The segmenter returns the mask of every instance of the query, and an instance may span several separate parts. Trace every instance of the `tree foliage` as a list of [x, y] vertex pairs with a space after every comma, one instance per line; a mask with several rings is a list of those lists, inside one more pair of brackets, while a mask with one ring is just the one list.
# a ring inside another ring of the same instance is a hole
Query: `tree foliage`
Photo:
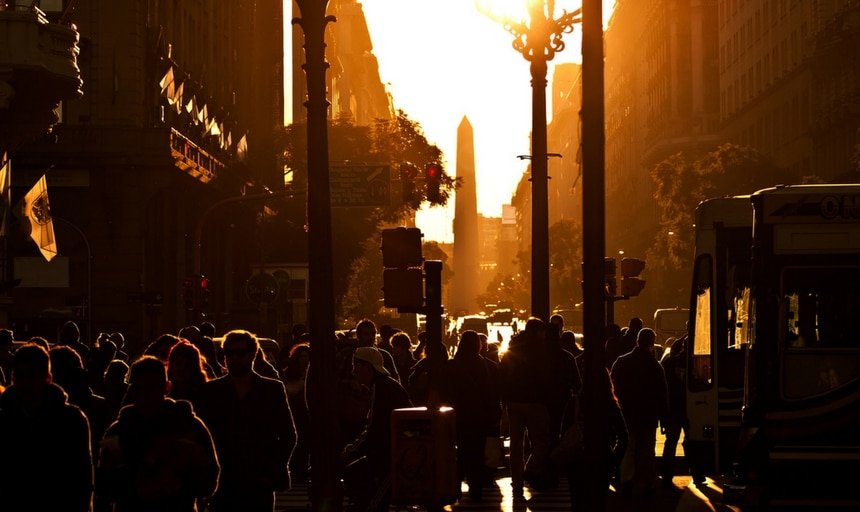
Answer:
[[750, 147], [726, 143], [704, 154], [677, 153], [658, 163], [650, 172], [655, 188], [655, 199], [659, 220], [659, 228], [653, 244], [647, 256], [651, 269], [660, 272], [664, 280], [674, 280], [669, 287], [674, 292], [681, 291], [688, 283], [694, 249], [694, 226], [696, 205], [708, 198], [749, 194], [761, 189], [781, 183], [785, 174], [762, 154]]
[[549, 227], [550, 288], [551, 305], [568, 304], [574, 304], [581, 301], [582, 292], [579, 283], [581, 276], [582, 248], [582, 229], [579, 223], [570, 219], [562, 219]]
[[[379, 309], [381, 296], [381, 262], [379, 232], [381, 226], [399, 222], [416, 211], [425, 199], [419, 186], [411, 201], [402, 202], [399, 187], [393, 187], [391, 206], [378, 208], [334, 208], [332, 214], [334, 293], [341, 317], [374, 316]], [[428, 142], [418, 122], [411, 120], [402, 110], [392, 119], [377, 119], [372, 126], [356, 126], [350, 117], [338, 118], [329, 128], [329, 160], [332, 165], [372, 165], [385, 164], [390, 165], [392, 178], [396, 180], [400, 167], [411, 163], [421, 168], [427, 162], [443, 162], [443, 154], [438, 147]], [[307, 185], [307, 132], [305, 124], [294, 124], [285, 128], [278, 138], [286, 168], [291, 169], [295, 175], [294, 186], [301, 188]], [[443, 172], [440, 189], [443, 205], [448, 200], [456, 185], [456, 179]], [[292, 220], [304, 225], [305, 210], [292, 210], [291, 216], [302, 218]]]

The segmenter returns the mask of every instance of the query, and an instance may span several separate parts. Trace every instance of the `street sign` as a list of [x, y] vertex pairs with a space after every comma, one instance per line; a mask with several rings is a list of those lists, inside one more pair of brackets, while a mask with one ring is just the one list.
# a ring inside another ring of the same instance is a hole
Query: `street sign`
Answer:
[[391, 202], [390, 192], [391, 184], [390, 166], [385, 165], [369, 166], [336, 166], [330, 167], [330, 179], [331, 207], [376, 207], [389, 206]]
[[279, 284], [277, 278], [266, 272], [253, 275], [247, 280], [245, 289], [249, 300], [257, 304], [264, 303], [271, 303], [275, 301], [279, 294]]

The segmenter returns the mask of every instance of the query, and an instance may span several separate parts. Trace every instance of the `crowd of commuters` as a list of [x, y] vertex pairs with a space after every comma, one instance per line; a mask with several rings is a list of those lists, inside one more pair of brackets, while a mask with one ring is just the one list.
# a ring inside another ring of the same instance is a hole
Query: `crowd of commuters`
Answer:
[[[0, 435], [6, 441], [5, 464], [0, 465], [0, 502], [3, 510], [134, 511], [272, 511], [275, 493], [309, 478], [311, 424], [305, 384], [310, 362], [310, 338], [301, 325], [269, 361], [252, 332], [232, 330], [216, 343], [214, 325], [186, 326], [177, 335], [165, 334], [152, 341], [137, 358], [131, 359], [122, 333], [102, 334], [91, 344], [84, 343], [74, 322], [66, 323], [53, 344], [42, 338], [13, 343], [13, 332], [0, 329]], [[355, 510], [387, 510], [391, 487], [391, 412], [402, 407], [451, 405], [456, 415], [457, 476], [467, 484], [471, 500], [481, 500], [483, 491], [494, 484], [496, 468], [487, 465], [488, 440], [510, 436], [510, 470], [514, 500], [524, 499], [524, 486], [536, 492], [556, 486], [559, 475], [570, 478], [573, 503], [576, 487], [598, 473], [597, 485], [607, 490], [611, 482], [625, 496], [653, 493], [658, 480], [654, 452], [657, 423], [667, 433], [660, 476], [667, 483], [674, 475], [674, 454], [683, 424], [683, 340], [677, 340], [659, 363], [654, 354], [654, 332], [634, 318], [626, 329], [608, 329], [606, 370], [588, 382], [581, 380], [587, 348], [579, 345], [558, 314], [547, 323], [532, 317], [511, 337], [505, 351], [483, 334], [468, 330], [456, 334], [448, 346], [427, 343], [425, 332], [414, 342], [407, 333], [364, 319], [349, 332], [339, 334], [336, 351], [338, 440], [344, 489]], [[554, 455], [572, 428], [580, 424], [587, 413], [581, 399], [592, 397], [590, 412], [609, 419], [600, 452], [603, 467], [585, 474], [582, 464], [560, 464]]]

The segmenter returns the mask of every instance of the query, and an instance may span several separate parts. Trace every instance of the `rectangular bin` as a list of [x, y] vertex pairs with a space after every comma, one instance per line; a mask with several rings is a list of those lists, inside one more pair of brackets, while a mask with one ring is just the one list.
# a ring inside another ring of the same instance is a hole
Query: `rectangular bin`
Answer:
[[393, 410], [392, 417], [392, 503], [398, 505], [425, 505], [429, 504], [442, 505], [456, 502], [460, 493], [460, 483], [457, 478], [455, 415], [450, 407], [429, 410], [425, 407]]

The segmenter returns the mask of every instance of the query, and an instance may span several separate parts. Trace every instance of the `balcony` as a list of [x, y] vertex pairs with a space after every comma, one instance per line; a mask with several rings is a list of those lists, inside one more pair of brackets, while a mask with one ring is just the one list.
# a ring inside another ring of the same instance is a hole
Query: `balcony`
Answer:
[[27, 140], [48, 131], [58, 119], [55, 111], [61, 101], [80, 97], [82, 82], [77, 62], [79, 34], [74, 26], [50, 22], [43, 12], [33, 7], [3, 7], [0, 1], [0, 148], [10, 149]]

